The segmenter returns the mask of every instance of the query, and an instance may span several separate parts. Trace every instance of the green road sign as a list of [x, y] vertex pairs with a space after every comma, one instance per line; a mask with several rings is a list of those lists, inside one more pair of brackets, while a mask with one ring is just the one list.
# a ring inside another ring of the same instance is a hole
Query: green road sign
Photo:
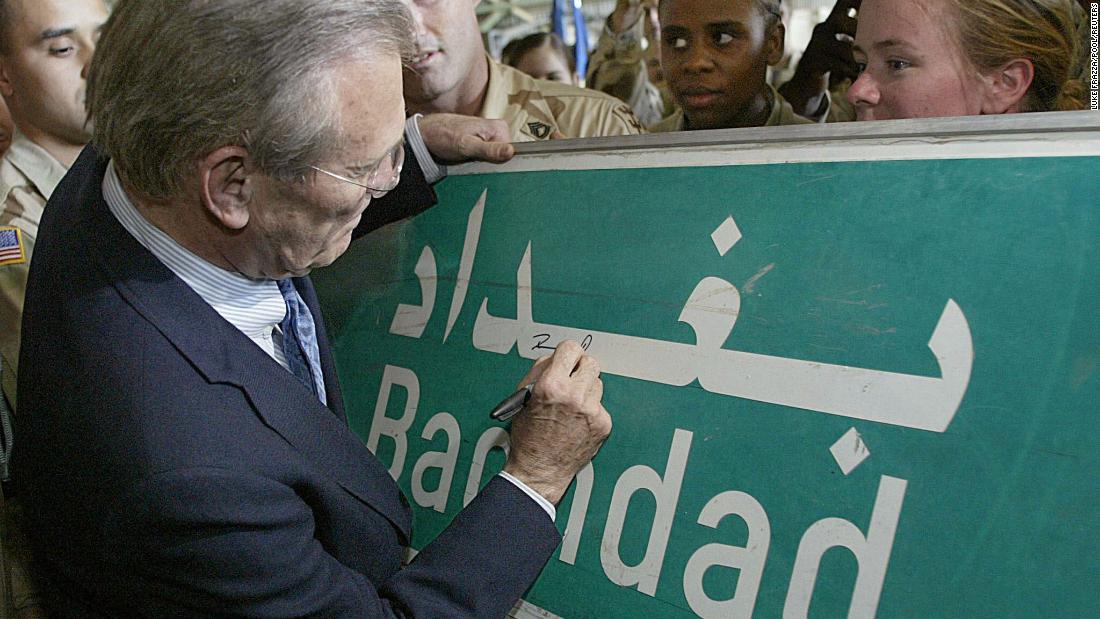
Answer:
[[420, 216], [369, 236], [316, 278], [332, 333], [353, 428], [388, 466], [415, 506], [414, 547], [426, 544], [503, 464], [506, 429], [486, 416], [538, 357], [566, 338], [578, 340], [600, 360], [614, 434], [557, 509], [563, 544], [516, 614], [531, 617], [1084, 617], [1100, 615], [1100, 437], [1100, 124], [1071, 114], [1069, 120], [953, 121], [888, 125], [890, 133], [831, 127], [818, 142], [797, 142], [821, 127], [762, 133], [732, 133], [659, 151], [650, 139], [613, 142], [602, 150], [529, 154], [504, 167], [461, 169], [438, 187], [442, 203]]

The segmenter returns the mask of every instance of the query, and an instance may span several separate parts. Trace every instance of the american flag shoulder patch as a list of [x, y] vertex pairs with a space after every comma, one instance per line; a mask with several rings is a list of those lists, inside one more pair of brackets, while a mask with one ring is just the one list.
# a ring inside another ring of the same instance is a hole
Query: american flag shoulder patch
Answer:
[[27, 259], [26, 253], [23, 241], [22, 231], [18, 228], [13, 226], [0, 226], [0, 266], [14, 265], [25, 263]]

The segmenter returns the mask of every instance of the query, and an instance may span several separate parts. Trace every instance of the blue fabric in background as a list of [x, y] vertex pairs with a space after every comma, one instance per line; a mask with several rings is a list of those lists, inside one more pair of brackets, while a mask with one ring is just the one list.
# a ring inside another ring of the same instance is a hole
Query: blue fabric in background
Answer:
[[[574, 47], [576, 70], [578, 75], [585, 76], [588, 59], [588, 37], [582, 10], [582, 0], [572, 0], [572, 8], [576, 34], [576, 41]], [[565, 41], [566, 37], [564, 17], [566, 6], [566, 0], [554, 0], [552, 12], [552, 31]]]
[[554, 0], [551, 18], [552, 20], [552, 31], [565, 41], [564, 12], [565, 0]]
[[574, 48], [577, 75], [585, 76], [587, 67], [589, 48], [586, 23], [582, 11], [582, 0], [573, 0], [573, 11], [576, 34], [576, 42]]

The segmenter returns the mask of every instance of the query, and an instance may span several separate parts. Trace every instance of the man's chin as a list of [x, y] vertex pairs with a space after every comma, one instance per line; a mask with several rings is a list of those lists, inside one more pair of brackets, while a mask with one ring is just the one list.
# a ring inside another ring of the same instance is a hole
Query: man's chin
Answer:
[[94, 127], [90, 120], [82, 124], [74, 123], [68, 128], [63, 136], [68, 143], [75, 144], [84, 145], [88, 143], [92, 140]]
[[688, 126], [693, 130], [704, 130], [728, 128], [731, 125], [721, 110], [714, 110], [709, 109], [691, 110], [685, 109], [685, 114], [688, 120]]
[[406, 71], [404, 75], [404, 94], [407, 101], [413, 103], [428, 103], [434, 101], [454, 88], [456, 84], [449, 78], [445, 67], [438, 65], [419, 74], [413, 71]]
[[345, 253], [350, 246], [352, 236], [350, 231], [323, 253], [317, 256], [313, 263], [306, 271], [307, 275], [310, 270], [329, 266]]

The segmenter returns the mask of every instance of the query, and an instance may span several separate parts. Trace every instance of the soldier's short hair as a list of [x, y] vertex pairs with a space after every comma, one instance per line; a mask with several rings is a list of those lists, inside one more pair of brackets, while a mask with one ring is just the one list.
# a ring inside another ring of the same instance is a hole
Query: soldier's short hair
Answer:
[[[765, 18], [767, 31], [770, 30], [781, 22], [781, 0], [754, 0], [755, 4], [757, 8]], [[662, 6], [675, 0], [659, 0], [659, 6]]]

